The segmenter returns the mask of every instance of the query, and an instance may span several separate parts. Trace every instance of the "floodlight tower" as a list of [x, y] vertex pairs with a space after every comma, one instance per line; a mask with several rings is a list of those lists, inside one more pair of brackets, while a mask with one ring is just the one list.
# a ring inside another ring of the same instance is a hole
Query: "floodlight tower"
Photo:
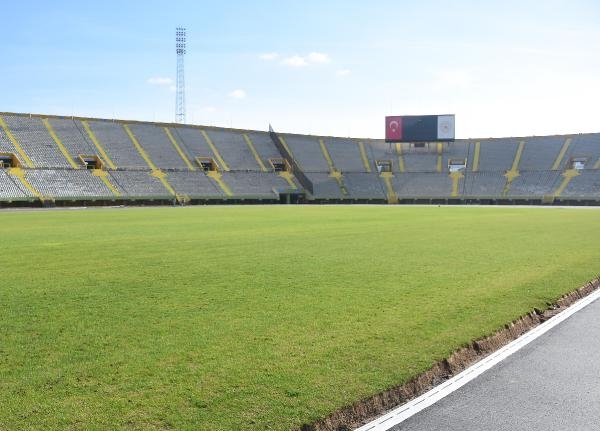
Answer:
[[186, 29], [181, 27], [176, 27], [176, 43], [177, 65], [176, 92], [176, 96], [175, 119], [176, 123], [184, 124], [186, 122], [185, 93], [184, 64], [184, 57], [186, 50]]

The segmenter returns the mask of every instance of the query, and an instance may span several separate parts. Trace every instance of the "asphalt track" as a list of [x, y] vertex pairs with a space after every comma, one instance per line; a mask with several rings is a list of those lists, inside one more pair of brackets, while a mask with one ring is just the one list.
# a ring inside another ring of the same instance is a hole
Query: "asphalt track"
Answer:
[[484, 430], [600, 430], [600, 300], [596, 300], [478, 377], [433, 405], [390, 429], [394, 431], [437, 430], [477, 431]]

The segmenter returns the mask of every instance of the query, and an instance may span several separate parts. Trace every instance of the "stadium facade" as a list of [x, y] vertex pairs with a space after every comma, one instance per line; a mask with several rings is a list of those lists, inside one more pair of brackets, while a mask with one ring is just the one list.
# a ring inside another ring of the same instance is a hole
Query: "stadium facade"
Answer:
[[329, 137], [186, 125], [0, 112], [0, 206], [153, 204], [294, 203], [382, 203], [600, 205], [600, 134], [585, 134], [458, 140], [448, 143], [387, 143], [383, 140]]

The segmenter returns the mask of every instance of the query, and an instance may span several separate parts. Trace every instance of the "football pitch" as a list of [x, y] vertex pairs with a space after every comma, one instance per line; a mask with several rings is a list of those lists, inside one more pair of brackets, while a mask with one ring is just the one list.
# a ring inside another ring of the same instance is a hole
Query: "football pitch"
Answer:
[[0, 429], [251, 430], [288, 430], [317, 419], [341, 407], [410, 379], [471, 340], [489, 334], [535, 307], [540, 308], [597, 276], [600, 271], [600, 210], [571, 208], [344, 206], [247, 206], [227, 207], [146, 208], [0, 212]]

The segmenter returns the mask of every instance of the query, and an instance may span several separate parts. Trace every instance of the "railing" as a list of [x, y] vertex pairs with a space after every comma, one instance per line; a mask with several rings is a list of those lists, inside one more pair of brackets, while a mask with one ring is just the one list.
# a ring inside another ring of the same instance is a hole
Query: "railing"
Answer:
[[291, 168], [294, 175], [298, 180], [304, 189], [313, 194], [314, 189], [313, 184], [310, 180], [299, 167], [293, 157], [281, 142], [279, 137], [270, 125], [269, 134], [273, 142], [283, 158], [287, 161]]

